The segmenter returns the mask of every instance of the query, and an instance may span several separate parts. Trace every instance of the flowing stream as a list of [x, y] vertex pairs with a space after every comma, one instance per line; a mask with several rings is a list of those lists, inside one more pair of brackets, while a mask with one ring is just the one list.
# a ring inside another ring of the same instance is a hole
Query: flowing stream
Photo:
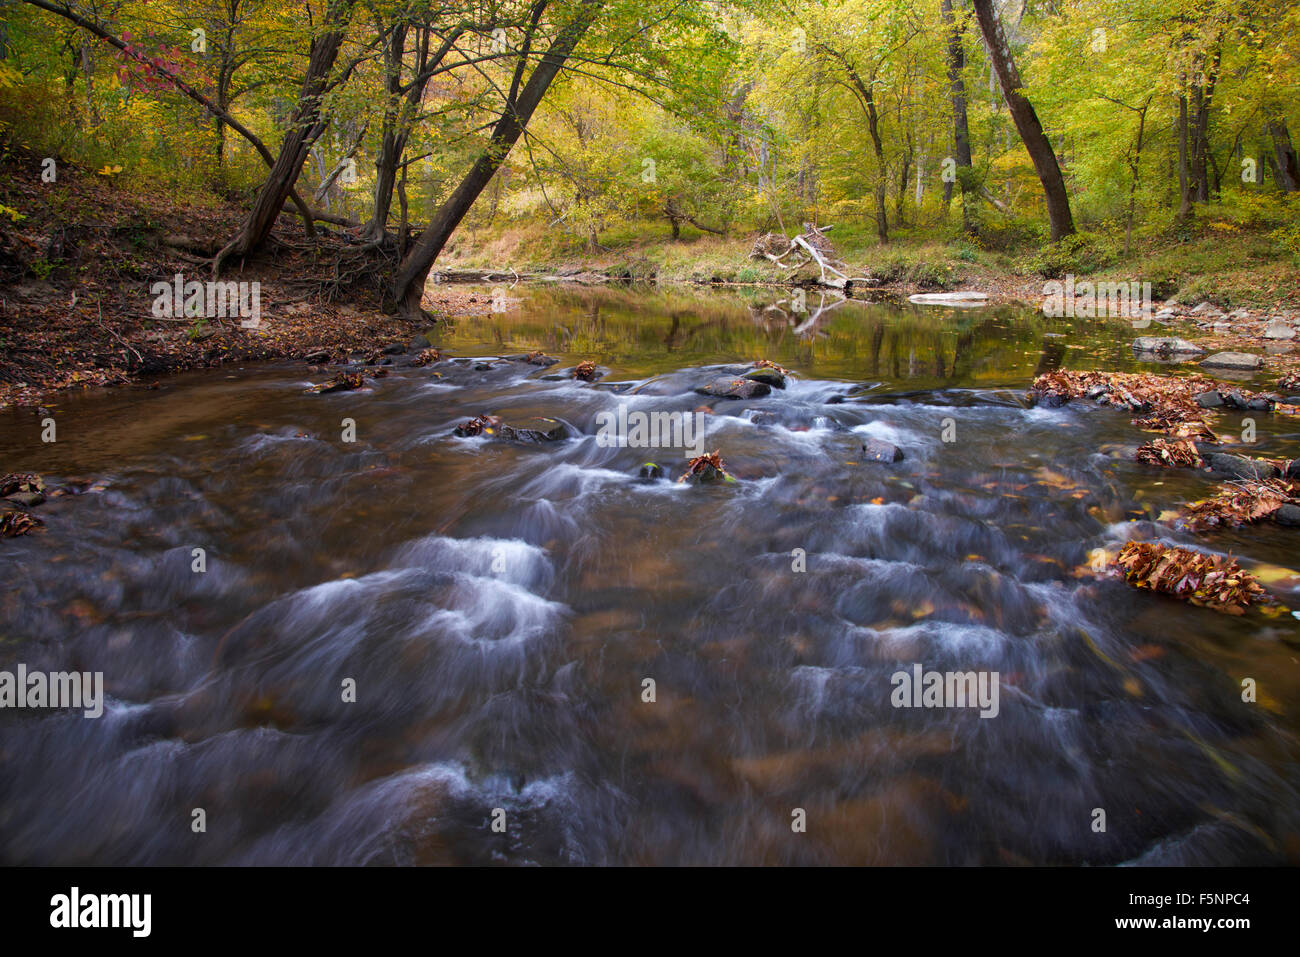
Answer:
[[[106, 702], [100, 719], [69, 710], [0, 710], [0, 864], [1228, 864], [1293, 862], [1300, 856], [1296, 703], [1300, 698], [1300, 621], [1288, 614], [1225, 616], [1092, 575], [1090, 556], [1136, 535], [1234, 553], [1288, 606], [1300, 609], [1297, 532], [1270, 524], [1198, 538], [1157, 519], [1210, 488], [1203, 475], [1142, 467], [1131, 456], [1143, 436], [1124, 414], [1089, 403], [1035, 409], [1024, 394], [1035, 374], [1055, 368], [1136, 369], [1124, 327], [1003, 308], [957, 309], [852, 303], [787, 319], [771, 293], [514, 288], [506, 311], [428, 333], [455, 360], [411, 368], [400, 358], [364, 391], [304, 394], [328, 376], [296, 362], [231, 368], [56, 400], [57, 442], [42, 444], [40, 418], [29, 409], [0, 414], [3, 471], [29, 471], [75, 491], [37, 507], [44, 531], [0, 542], [0, 669], [103, 672]], [[600, 412], [690, 412], [706, 405], [704, 450], [718, 450], [737, 482], [682, 485], [683, 449], [609, 447], [597, 439]], [[933, 671], [998, 673], [997, 715], [973, 707], [895, 708], [893, 674]], [[694, 387], [762, 356], [791, 370], [787, 389], [744, 401], [703, 397]], [[570, 437], [529, 445], [451, 431], [479, 413], [562, 421]], [[1300, 456], [1300, 426], [1258, 413], [1258, 455]], [[873, 437], [900, 447], [902, 462], [873, 463], [860, 450]], [[550, 368], [484, 359], [536, 350], [562, 360]], [[594, 384], [565, 375], [585, 358], [605, 372]], [[652, 459], [668, 477], [642, 482], [637, 469]], [[1242, 679], [1255, 679], [1259, 699], [1242, 701]]]

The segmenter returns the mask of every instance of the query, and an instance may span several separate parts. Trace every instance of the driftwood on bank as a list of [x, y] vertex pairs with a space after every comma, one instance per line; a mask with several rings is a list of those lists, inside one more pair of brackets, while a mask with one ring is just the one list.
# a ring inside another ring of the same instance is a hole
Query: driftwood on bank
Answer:
[[[810, 223], [804, 223], [804, 232], [792, 237], [770, 232], [758, 237], [751, 250], [750, 258], [767, 260], [784, 269], [793, 272], [815, 262], [819, 270], [818, 285], [843, 290], [853, 281], [867, 281], [861, 277], [850, 277], [838, 267], [846, 267], [846, 263], [838, 257], [833, 245], [826, 235], [834, 226], [819, 227]], [[828, 279], [828, 272], [834, 275]]]

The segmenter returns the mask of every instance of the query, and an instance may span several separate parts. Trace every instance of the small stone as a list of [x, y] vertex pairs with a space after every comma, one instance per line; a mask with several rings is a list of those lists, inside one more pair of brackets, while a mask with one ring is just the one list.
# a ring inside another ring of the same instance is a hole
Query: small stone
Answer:
[[640, 467], [639, 474], [639, 478], [650, 481], [656, 480], [664, 477], [664, 471], [662, 467], [656, 463], [652, 462], [647, 462]]
[[46, 497], [42, 491], [25, 491], [12, 494], [5, 497], [7, 501], [29, 507], [37, 506], [45, 502]]
[[1224, 404], [1224, 400], [1221, 394], [1215, 390], [1210, 390], [1196, 396], [1196, 402], [1200, 407], [1208, 409], [1222, 407]]
[[904, 457], [902, 450], [893, 444], [879, 439], [872, 438], [866, 440], [861, 449], [867, 458], [873, 461], [891, 463], [901, 461]]
[[1257, 370], [1263, 364], [1260, 356], [1236, 352], [1222, 352], [1206, 358], [1200, 364], [1205, 367], [1209, 367], [1251, 371]]
[[382, 354], [390, 356], [405, 354], [406, 347], [399, 343], [393, 343], [386, 346], [382, 349]]
[[417, 352], [432, 346], [432, 344], [428, 338], [422, 334], [414, 337], [408, 345], [409, 350]]
[[1278, 320], [1274, 320], [1265, 328], [1262, 334], [1263, 338], [1273, 340], [1289, 340], [1295, 338], [1297, 334], [1296, 330], [1289, 324]]

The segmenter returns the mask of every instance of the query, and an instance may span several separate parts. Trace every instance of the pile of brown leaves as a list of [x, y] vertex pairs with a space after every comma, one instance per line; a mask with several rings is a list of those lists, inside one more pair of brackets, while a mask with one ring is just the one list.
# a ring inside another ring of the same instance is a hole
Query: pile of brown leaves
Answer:
[[551, 359], [543, 352], [538, 350], [530, 352], [525, 356], [523, 361], [536, 365], [548, 365]]
[[482, 414], [454, 429], [454, 434], [461, 437], [470, 437], [486, 433], [490, 435], [502, 425], [502, 419], [497, 416]]
[[720, 456], [720, 450], [715, 450], [714, 452], [696, 457], [690, 460], [687, 471], [677, 480], [680, 484], [695, 476], [699, 476], [704, 480], [712, 480], [733, 478], [727, 472], [724, 464]]
[[1214, 556], [1186, 549], [1149, 542], [1128, 542], [1116, 558], [1116, 565], [1123, 570], [1126, 581], [1135, 587], [1174, 596], [1193, 604], [1239, 616], [1254, 601], [1266, 596], [1265, 590], [1255, 577], [1243, 570], [1235, 559], [1224, 556]]
[[1300, 503], [1300, 484], [1282, 479], [1261, 479], [1226, 483], [1215, 497], [1186, 506], [1187, 519], [1186, 524], [1190, 530], [1200, 532], [1215, 527], [1238, 527], [1270, 516], [1283, 505]]
[[412, 360], [411, 365], [417, 367], [422, 367], [426, 365], [440, 361], [445, 357], [442, 351], [436, 348], [431, 347], [421, 350]]
[[24, 535], [36, 528], [43, 526], [44, 522], [24, 511], [13, 510], [4, 512], [0, 517], [0, 537], [7, 538]]
[[1217, 388], [1215, 381], [1199, 374], [1184, 377], [1143, 373], [1085, 372], [1059, 370], [1039, 375], [1034, 381], [1031, 391], [1038, 395], [1056, 395], [1068, 400], [1083, 397], [1093, 388], [1101, 386], [1108, 390], [1111, 404], [1138, 413], [1160, 414], [1174, 421], [1192, 421], [1201, 419], [1205, 411], [1195, 401], [1197, 395]]
[[1187, 438], [1167, 440], [1160, 437], [1138, 447], [1135, 458], [1139, 463], [1169, 468], [1186, 468], [1197, 467], [1202, 463], [1194, 443]]
[[44, 490], [43, 481], [40, 476], [29, 473], [11, 473], [0, 478], [0, 498], [21, 492], [36, 493]]
[[596, 365], [594, 361], [588, 360], [584, 360], [577, 365], [571, 374], [573, 378], [585, 381], [593, 381], [596, 377]]
[[1293, 371], [1279, 380], [1278, 387], [1280, 391], [1293, 394], [1300, 393], [1300, 372]]

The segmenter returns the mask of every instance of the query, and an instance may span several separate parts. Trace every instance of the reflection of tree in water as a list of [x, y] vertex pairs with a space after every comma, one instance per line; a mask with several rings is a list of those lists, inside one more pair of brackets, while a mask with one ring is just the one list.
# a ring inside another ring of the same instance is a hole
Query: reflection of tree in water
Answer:
[[1063, 339], [1044, 337], [1042, 341], [1042, 351], [1033, 375], [1036, 377], [1041, 374], [1054, 371], [1060, 368], [1066, 352], [1066, 346]]
[[[921, 309], [887, 302], [865, 302], [811, 291], [804, 310], [794, 310], [798, 295], [788, 290], [695, 290], [600, 287], [580, 289], [529, 289], [526, 302], [507, 314], [463, 318], [450, 333], [439, 334], [443, 347], [466, 352], [486, 345], [504, 351], [545, 351], [608, 362], [622, 356], [643, 371], [666, 371], [691, 365], [768, 358], [812, 376], [848, 379], [871, 376], [945, 385], [982, 381], [1008, 384], [1032, 379], [1036, 369], [1057, 368], [1064, 360], [1066, 341], [1043, 338], [1045, 322], [1038, 312], [997, 307], [974, 310]], [[1069, 343], [1104, 345], [1105, 329], [1075, 329]]]

